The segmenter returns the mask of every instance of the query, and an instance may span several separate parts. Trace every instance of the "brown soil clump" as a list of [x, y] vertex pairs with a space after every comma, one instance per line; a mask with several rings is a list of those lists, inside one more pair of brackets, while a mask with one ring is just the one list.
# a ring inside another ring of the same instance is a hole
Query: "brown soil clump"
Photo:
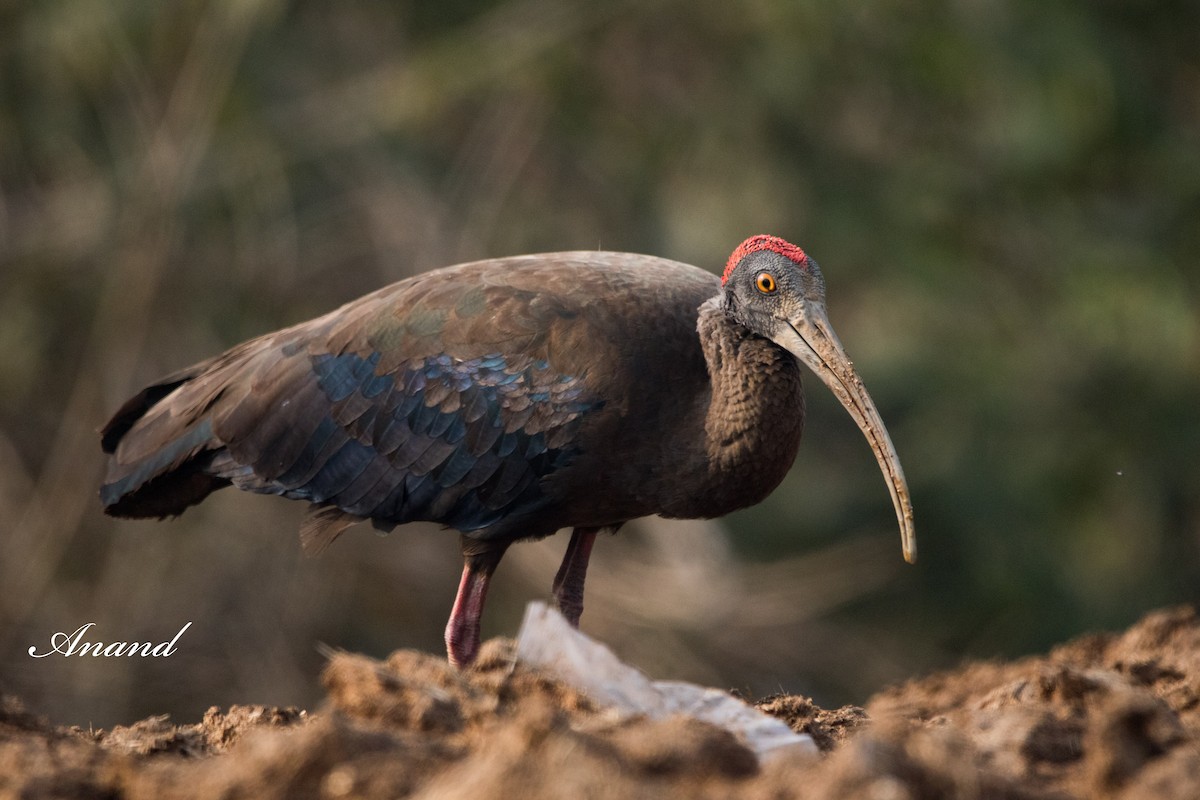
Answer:
[[1200, 625], [1190, 608], [1156, 612], [1123, 634], [1088, 636], [1057, 648], [1048, 655], [1009, 663], [976, 663], [885, 690], [861, 707], [822, 710], [805, 697], [780, 695], [760, 700], [757, 707], [814, 736], [822, 756], [783, 755], [762, 764], [728, 732], [688, 718], [630, 719], [595, 705], [583, 694], [514, 662], [511, 642], [488, 642], [476, 668], [460, 674], [438, 657], [402, 650], [382, 662], [352, 654], [333, 654], [323, 676], [328, 702], [312, 713], [291, 709], [236, 706], [223, 713], [214, 707], [195, 725], [175, 725], [162, 716], [105, 732], [56, 727], [30, 714], [11, 698], [0, 700], [0, 797], [129, 798], [483, 798], [516, 796], [526, 800], [578, 796], [601, 798], [1122, 798], [1200, 798]]

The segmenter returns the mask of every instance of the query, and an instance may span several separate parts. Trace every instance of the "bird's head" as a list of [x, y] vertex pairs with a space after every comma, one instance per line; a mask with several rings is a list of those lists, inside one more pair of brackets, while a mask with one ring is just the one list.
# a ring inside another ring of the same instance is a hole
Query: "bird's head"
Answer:
[[778, 237], [762, 235], [749, 238], [732, 253], [722, 277], [721, 306], [734, 320], [756, 334], [774, 342], [809, 367], [836, 396], [867, 437], [887, 481], [900, 525], [904, 557], [909, 563], [916, 560], [916, 547], [912, 508], [908, 488], [895, 448], [872, 400], [829, 322], [825, 305], [825, 283], [817, 263], [800, 248]]

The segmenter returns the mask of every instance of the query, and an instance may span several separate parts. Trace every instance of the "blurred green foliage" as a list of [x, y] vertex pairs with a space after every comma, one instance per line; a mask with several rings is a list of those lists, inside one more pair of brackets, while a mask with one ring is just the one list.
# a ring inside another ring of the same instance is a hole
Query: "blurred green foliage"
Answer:
[[[196, 713], [215, 701], [309, 702], [319, 661], [313, 639], [380, 652], [401, 644], [435, 648], [456, 580], [454, 536], [398, 534], [383, 545], [361, 536], [320, 563], [296, 560], [291, 505], [225, 493], [174, 523], [119, 523], [103, 518], [93, 497], [103, 463], [93, 430], [140, 384], [265, 331], [323, 312], [393, 279], [456, 261], [534, 251], [597, 248], [650, 252], [716, 269], [746, 235], [770, 231], [799, 242], [825, 267], [832, 318], [891, 429], [914, 492], [922, 562], [915, 568], [880, 567], [876, 553], [900, 561], [889, 501], [868, 448], [835, 400], [810, 379], [809, 428], [796, 469], [767, 503], [726, 520], [740, 570], [814, 552], [817, 561], [773, 580], [818, 582], [793, 619], [722, 621], [793, 646], [712, 648], [717, 631], [680, 626], [672, 675], [816, 693], [823, 703], [859, 701], [881, 682], [973, 657], [1026, 653], [1087, 629], [1122, 626], [1156, 605], [1200, 601], [1200, 6], [1185, 2], [746, 2], [279, 2], [275, 0], [60, 1], [0, 3], [0, 493], [4, 558], [0, 566], [0, 689], [20, 692], [65, 721], [106, 724], [151, 712]], [[94, 618], [115, 639], [169, 633], [195, 617], [191, 655], [158, 665], [31, 664], [24, 650]], [[548, 587], [552, 566], [501, 589], [486, 633], [512, 633], [520, 603]], [[658, 640], [660, 624], [612, 621], [600, 632]], [[819, 583], [836, 563], [843, 587]], [[670, 604], [646, 586], [646, 603]]]

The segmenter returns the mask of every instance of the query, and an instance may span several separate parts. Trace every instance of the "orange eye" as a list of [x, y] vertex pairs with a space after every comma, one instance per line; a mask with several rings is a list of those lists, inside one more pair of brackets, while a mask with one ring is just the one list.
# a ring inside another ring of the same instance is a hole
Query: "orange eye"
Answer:
[[775, 292], [777, 288], [777, 284], [773, 275], [764, 271], [758, 275], [755, 280], [755, 284], [758, 290], [765, 294], [769, 294]]

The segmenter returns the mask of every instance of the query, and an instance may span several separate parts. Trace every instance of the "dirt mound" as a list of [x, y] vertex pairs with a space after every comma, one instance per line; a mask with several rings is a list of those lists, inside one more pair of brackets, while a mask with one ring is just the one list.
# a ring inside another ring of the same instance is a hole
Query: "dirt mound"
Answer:
[[176, 726], [159, 716], [103, 732], [61, 728], [29, 714], [13, 698], [0, 701], [0, 797], [188, 798], [331, 798], [354, 797], [475, 798], [520, 796], [525, 800], [578, 796], [601, 798], [723, 797], [772, 798], [1200, 798], [1200, 627], [1191, 609], [1154, 612], [1124, 634], [1089, 636], [1059, 647], [1048, 655], [1005, 664], [977, 663], [886, 690], [861, 707], [824, 710], [800, 696], [773, 696], [756, 705], [816, 739], [822, 757], [781, 756], [759, 767], [752, 753], [724, 730], [690, 719], [628, 719], [593, 704], [585, 695], [515, 663], [510, 641], [489, 641], [476, 668], [459, 674], [438, 657], [402, 650], [383, 662], [352, 654], [335, 654], [322, 675], [329, 700], [319, 711], [236, 706], [223, 713], [212, 708], [198, 724]]

